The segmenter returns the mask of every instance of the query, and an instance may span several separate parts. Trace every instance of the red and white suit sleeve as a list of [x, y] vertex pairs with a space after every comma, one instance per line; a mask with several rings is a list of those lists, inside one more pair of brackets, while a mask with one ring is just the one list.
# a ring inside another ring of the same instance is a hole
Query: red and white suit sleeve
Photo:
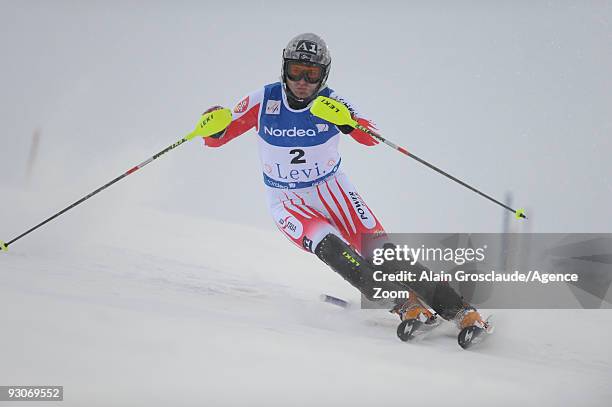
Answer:
[[[330, 97], [341, 102], [347, 106], [353, 117], [358, 123], [367, 128], [371, 130], [378, 130], [375, 126], [374, 122], [361, 116], [353, 104], [343, 97], [334, 91], [330, 92]], [[379, 142], [371, 136], [364, 132], [358, 129], [354, 129], [349, 135], [358, 142], [364, 145], [368, 146], [372, 146], [378, 144]]]
[[236, 104], [232, 112], [232, 121], [226, 129], [223, 135], [219, 138], [214, 138], [210, 137], [204, 138], [205, 145], [209, 147], [219, 147], [227, 143], [237, 137], [245, 133], [252, 128], [258, 130], [259, 124], [259, 118], [260, 108], [264, 94], [264, 88], [249, 94]]

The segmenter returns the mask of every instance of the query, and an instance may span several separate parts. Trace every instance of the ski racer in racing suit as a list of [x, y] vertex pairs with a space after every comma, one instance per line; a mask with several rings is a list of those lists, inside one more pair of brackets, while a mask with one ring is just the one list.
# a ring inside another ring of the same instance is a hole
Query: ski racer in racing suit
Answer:
[[[219, 147], [254, 128], [258, 137], [259, 151], [270, 212], [277, 226], [288, 239], [302, 249], [315, 254], [335, 271], [370, 299], [372, 294], [364, 287], [362, 276], [374, 271], [370, 261], [362, 256], [362, 235], [368, 233], [374, 235], [380, 246], [387, 242], [385, 231], [377, 218], [342, 170], [338, 144], [342, 133], [350, 135], [356, 141], [366, 146], [373, 146], [378, 142], [363, 131], [347, 126], [336, 126], [312, 114], [309, 110], [312, 101], [320, 95], [332, 98], [346, 105], [360, 125], [373, 129], [372, 122], [362, 117], [350, 102], [326, 85], [332, 59], [325, 42], [316, 34], [306, 33], [294, 37], [284, 50], [281, 81], [269, 84], [245, 96], [233, 109], [231, 123], [224, 131], [204, 139], [207, 147]], [[445, 319], [456, 321], [461, 328], [482, 319], [477, 311], [463, 302], [460, 296], [446, 283], [415, 284], [409, 288], [417, 294], [406, 301], [398, 300], [392, 310], [403, 320], [414, 318], [430, 320], [436, 317], [419, 299], [420, 298]], [[206, 113], [222, 107], [213, 105]]]

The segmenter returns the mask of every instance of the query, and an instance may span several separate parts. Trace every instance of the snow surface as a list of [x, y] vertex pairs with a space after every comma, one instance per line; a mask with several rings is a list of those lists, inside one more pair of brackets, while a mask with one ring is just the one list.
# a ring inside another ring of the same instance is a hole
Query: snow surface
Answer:
[[103, 220], [106, 229], [121, 231], [111, 238], [98, 236], [95, 225], [74, 225], [75, 230], [86, 228], [92, 233], [63, 234], [66, 224], [52, 226], [21, 241], [0, 257], [0, 384], [64, 385], [65, 406], [181, 405], [251, 406], [420, 404], [453, 406], [496, 405], [510, 406], [573, 405], [598, 406], [610, 405], [612, 373], [612, 312], [608, 310], [495, 310], [496, 334], [476, 350], [462, 351], [456, 343], [456, 329], [448, 323], [417, 344], [402, 343], [395, 337], [396, 318], [382, 310], [342, 309], [318, 300], [323, 291], [358, 303], [358, 293], [313, 256], [294, 248], [280, 233], [143, 207], [133, 207]]

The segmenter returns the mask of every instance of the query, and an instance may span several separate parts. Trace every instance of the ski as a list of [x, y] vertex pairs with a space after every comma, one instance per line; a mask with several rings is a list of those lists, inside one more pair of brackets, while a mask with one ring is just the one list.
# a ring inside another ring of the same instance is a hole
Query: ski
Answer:
[[457, 339], [459, 346], [463, 349], [468, 349], [477, 344], [480, 343], [493, 333], [494, 327], [489, 323], [489, 319], [487, 319], [483, 327], [474, 325], [463, 328], [458, 334]]
[[441, 321], [436, 318], [432, 320], [431, 319], [424, 322], [419, 319], [415, 318], [416, 319], [408, 319], [403, 321], [398, 325], [397, 330], [397, 335], [399, 339], [405, 342], [408, 341], [412, 341], [417, 338], [423, 338], [435, 328], [441, 324]]

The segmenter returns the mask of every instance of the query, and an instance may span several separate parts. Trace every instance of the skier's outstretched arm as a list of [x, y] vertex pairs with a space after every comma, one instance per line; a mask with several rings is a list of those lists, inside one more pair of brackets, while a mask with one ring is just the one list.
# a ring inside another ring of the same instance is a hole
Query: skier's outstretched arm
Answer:
[[[374, 122], [362, 116], [354, 105], [345, 98], [334, 91], [331, 91], [330, 97], [346, 105], [354, 119], [361, 125], [371, 130], [376, 130]], [[378, 141], [368, 134], [360, 130], [347, 125], [340, 125], [342, 126], [337, 126], [338, 130], [345, 134], [349, 134], [354, 139], [358, 142], [367, 146], [372, 146], [378, 144]]]
[[[258, 126], [258, 118], [263, 97], [263, 89], [251, 93], [246, 96], [239, 102], [235, 106], [232, 112], [232, 120], [228, 127], [223, 131], [204, 139], [205, 145], [209, 147], [220, 147], [251, 129]], [[206, 113], [223, 108], [222, 106], [212, 106], [203, 113]]]

